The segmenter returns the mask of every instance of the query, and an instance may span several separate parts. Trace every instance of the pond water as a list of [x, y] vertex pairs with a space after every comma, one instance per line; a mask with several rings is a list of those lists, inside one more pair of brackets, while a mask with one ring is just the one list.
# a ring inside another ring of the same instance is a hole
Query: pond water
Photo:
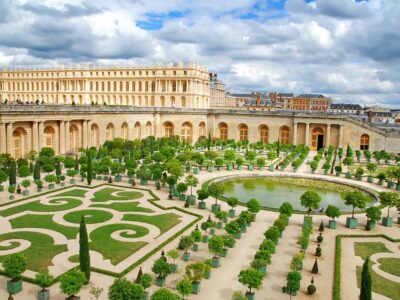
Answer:
[[[301, 207], [300, 198], [303, 193], [308, 190], [314, 190], [322, 197], [321, 206], [325, 211], [329, 204], [334, 205], [344, 211], [351, 211], [353, 207], [345, 205], [340, 193], [351, 188], [347, 186], [339, 184], [332, 184], [316, 180], [299, 178], [300, 183], [296, 184], [296, 178], [262, 177], [243, 177], [241, 178], [231, 179], [221, 182], [224, 187], [224, 197], [229, 197], [234, 196], [238, 198], [240, 202], [245, 203], [254, 197], [261, 202], [262, 206], [269, 208], [279, 208], [283, 202], [287, 202], [291, 203], [294, 209], [300, 211], [307, 211], [307, 208]], [[372, 205], [370, 202], [367, 206]]]

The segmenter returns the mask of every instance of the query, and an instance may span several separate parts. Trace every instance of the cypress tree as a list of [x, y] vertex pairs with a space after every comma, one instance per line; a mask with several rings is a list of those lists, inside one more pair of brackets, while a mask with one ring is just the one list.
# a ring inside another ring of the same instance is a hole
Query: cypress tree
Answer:
[[280, 153], [280, 141], [278, 138], [277, 145], [277, 157], [279, 157]]
[[141, 278], [143, 274], [142, 268], [141, 266], [138, 272], [138, 274], [136, 278], [135, 283], [140, 284]]
[[87, 165], [87, 181], [88, 185], [91, 185], [93, 175], [92, 164], [91, 152], [89, 150], [87, 153], [88, 160]]
[[315, 260], [311, 273], [316, 274], [318, 274], [319, 270], [317, 259], [316, 257]]
[[40, 179], [41, 175], [40, 177], [40, 162], [37, 160], [36, 159], [33, 173], [33, 177], [35, 181]]
[[55, 166], [55, 171], [57, 176], [60, 176], [61, 174], [61, 166], [59, 161], [56, 161]]
[[86, 276], [86, 283], [88, 283], [90, 279], [90, 259], [89, 252], [88, 237], [84, 216], [82, 216], [80, 224], [79, 240], [79, 244], [80, 248], [79, 251], [80, 265], [80, 269]]
[[211, 145], [211, 135], [209, 131], [208, 135], [207, 144], [207, 150], [210, 151]]
[[371, 292], [372, 286], [372, 281], [369, 269], [369, 257], [367, 257], [363, 265], [363, 267], [361, 275], [361, 281], [360, 296], [360, 300], [371, 300], [372, 298], [372, 290]]
[[9, 185], [11, 186], [15, 186], [16, 184], [16, 168], [15, 161], [11, 161], [10, 163], [9, 172]]

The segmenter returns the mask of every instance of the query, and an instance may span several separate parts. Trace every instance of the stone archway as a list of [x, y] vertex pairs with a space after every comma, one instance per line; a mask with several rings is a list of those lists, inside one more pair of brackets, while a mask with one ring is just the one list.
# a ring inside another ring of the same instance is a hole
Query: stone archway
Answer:
[[319, 149], [324, 147], [325, 138], [325, 134], [322, 128], [320, 127], [316, 127], [312, 130], [311, 143], [311, 147], [310, 149], [314, 151], [318, 151]]
[[25, 129], [21, 127], [17, 127], [13, 132], [13, 136], [14, 148], [13, 155], [15, 159], [22, 158], [24, 158], [27, 153], [26, 152], [26, 141], [27, 133]]

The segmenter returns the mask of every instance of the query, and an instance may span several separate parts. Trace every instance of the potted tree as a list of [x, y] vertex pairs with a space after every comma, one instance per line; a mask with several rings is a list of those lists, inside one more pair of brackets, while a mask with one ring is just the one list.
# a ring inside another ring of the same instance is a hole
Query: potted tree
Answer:
[[176, 273], [178, 270], [178, 265], [176, 264], [176, 260], [179, 256], [179, 251], [175, 249], [171, 249], [171, 250], [167, 252], [167, 256], [171, 258], [173, 262], [171, 265], [172, 267], [172, 273]]
[[49, 175], [45, 175], [45, 181], [49, 183], [48, 187], [49, 187], [50, 190], [54, 189], [54, 182], [55, 182], [57, 178], [56, 175], [52, 174], [47, 174]]
[[236, 220], [234, 220], [225, 225], [225, 229], [227, 233], [233, 235], [236, 239], [240, 239], [241, 237], [241, 228], [239, 224]]
[[35, 179], [35, 182], [37, 189], [38, 192], [42, 192], [43, 186], [43, 181], [41, 179], [37, 179], [36, 181]]
[[212, 182], [208, 187], [208, 193], [215, 198], [215, 202], [212, 206], [212, 212], [214, 213], [220, 210], [220, 204], [218, 204], [218, 197], [222, 195], [224, 192], [224, 186], [217, 182]]
[[375, 206], [372, 206], [366, 209], [366, 215], [368, 219], [367, 222], [366, 226], [366, 230], [370, 230], [375, 228], [376, 226], [376, 222], [380, 220], [382, 214], [381, 209]]
[[75, 269], [71, 269], [71, 270], [63, 274], [60, 278], [60, 291], [65, 294], [70, 295], [65, 299], [68, 300], [80, 300], [80, 296], [74, 296], [79, 293], [80, 290], [86, 281], [86, 278], [84, 273], [79, 270]]
[[302, 278], [300, 271], [292, 271], [288, 273], [287, 278], [287, 284], [285, 288], [284, 286], [284, 292], [290, 295], [291, 296], [296, 296], [297, 294], [297, 292], [300, 288], [301, 277]]
[[268, 229], [264, 234], [265, 238], [270, 240], [275, 243], [275, 245], [277, 244], [280, 236], [280, 231], [278, 227], [276, 226], [272, 226], [268, 228]]
[[[309, 191], [304, 192], [300, 198], [301, 205], [308, 208], [307, 217], [308, 220], [310, 217], [310, 212], [314, 209], [318, 209], [320, 205], [321, 200], [322, 200], [320, 196], [317, 192], [311, 190], [307, 190]], [[303, 219], [306, 220], [306, 217]]]
[[220, 221], [216, 225], [218, 229], [222, 229], [223, 227], [223, 222], [226, 221], [228, 214], [226, 211], [219, 211], [215, 213], [216, 218]]
[[223, 251], [221, 255], [222, 257], [226, 257], [228, 250], [228, 248], [233, 248], [235, 245], [236, 241], [234, 237], [230, 234], [224, 234], [226, 235], [222, 235], [222, 237], [224, 242], [224, 246]]
[[261, 286], [264, 275], [259, 271], [253, 268], [247, 268], [249, 269], [241, 270], [238, 276], [239, 282], [248, 287], [248, 290], [247, 290], [245, 295], [248, 300], [254, 300], [255, 298], [255, 293], [251, 290], [253, 289], [257, 289]]
[[161, 287], [165, 285], [165, 283], [166, 277], [172, 273], [172, 268], [171, 264], [167, 263], [165, 258], [163, 257], [159, 257], [154, 263], [152, 267], [152, 271], [157, 275], [158, 275], [156, 279], [156, 285]]
[[229, 197], [227, 200], [228, 205], [231, 207], [231, 208], [228, 213], [228, 214], [230, 218], [234, 218], [235, 216], [235, 208], [239, 203], [239, 202], [238, 198], [234, 197]]
[[312, 174], [315, 174], [315, 172], [318, 167], [318, 161], [314, 160], [312, 160], [310, 164], [310, 166]]
[[337, 165], [336, 167], [335, 165], [335, 173], [337, 177], [339, 177], [342, 171], [342, 166], [341, 165]]
[[195, 205], [196, 197], [193, 193], [192, 189], [198, 185], [199, 180], [193, 174], [189, 174], [185, 179], [185, 183], [190, 187], [190, 190], [189, 203], [193, 205], [194, 203]]
[[131, 282], [124, 277], [120, 278], [115, 279], [111, 286], [109, 287], [108, 294], [108, 298], [109, 300], [132, 299], [143, 299], [144, 295], [144, 290], [142, 286], [140, 284]]
[[247, 206], [248, 210], [253, 216], [252, 220], [254, 221], [255, 219], [256, 214], [261, 210], [261, 205], [259, 201], [257, 199], [253, 198], [247, 202]]
[[380, 194], [379, 192], [379, 197], [380, 201], [383, 206], [388, 207], [387, 214], [387, 216], [382, 219], [383, 226], [390, 227], [393, 225], [393, 219], [390, 215], [390, 209], [392, 206], [396, 206], [400, 202], [398, 194], [394, 192], [381, 192]]
[[332, 229], [336, 229], [337, 225], [335, 218], [336, 218], [340, 217], [341, 213], [339, 208], [333, 205], [328, 205], [328, 206], [325, 213], [332, 220], [329, 220], [329, 228]]
[[347, 165], [348, 172], [347, 170], [346, 177], [347, 179], [351, 179], [352, 175], [351, 171], [350, 173], [350, 168], [348, 168], [354, 164], [353, 158], [351, 157], [346, 157], [343, 161], [343, 163], [346, 167]]
[[10, 195], [9, 196], [9, 200], [14, 200], [14, 194], [16, 189], [15, 185], [11, 185], [8, 187], [8, 191]]
[[301, 251], [297, 253], [293, 256], [290, 266], [290, 269], [293, 271], [298, 271], [302, 270], [303, 266], [303, 261], [305, 257], [305, 252]]
[[195, 230], [192, 231], [191, 235], [193, 239], [194, 243], [193, 244], [192, 250], [196, 252], [199, 248], [199, 244], [197, 243], [201, 242], [202, 235], [199, 229], [198, 230], [198, 226], [196, 226]]
[[182, 257], [184, 261], [188, 261], [190, 259], [190, 255], [189, 248], [193, 246], [194, 242], [193, 237], [189, 235], [185, 236], [182, 236], [179, 242], [179, 249], [184, 249], [183, 257]]
[[211, 237], [208, 242], [208, 248], [209, 250], [213, 255], [211, 262], [211, 266], [214, 268], [218, 268], [220, 264], [220, 255], [222, 254], [224, 247], [224, 239], [220, 236], [215, 235]]
[[150, 300], [181, 300], [181, 298], [175, 293], [166, 288], [161, 288], [154, 292], [151, 297]]
[[200, 289], [200, 283], [201, 281], [204, 277], [206, 270], [206, 266], [204, 263], [200, 262], [195, 262], [197, 263], [188, 264], [190, 265], [186, 266], [185, 275], [189, 278], [192, 283], [192, 293], [196, 294], [199, 293]]
[[287, 217], [291, 217], [293, 212], [293, 206], [288, 202], [283, 202], [285, 203], [281, 203], [283, 204], [281, 205], [279, 210], [281, 215], [283, 214], [289, 216]]
[[35, 278], [36, 282], [42, 289], [39, 291], [38, 292], [38, 300], [48, 300], [50, 297], [50, 292], [47, 288], [51, 285], [54, 279], [54, 276], [53, 276], [46, 271], [41, 271], [37, 273]]
[[329, 162], [325, 162], [322, 167], [322, 168], [324, 171], [324, 175], [327, 175], [331, 167], [330, 163]]
[[276, 249], [276, 245], [272, 240], [268, 239], [264, 239], [262, 243], [260, 245], [259, 249], [261, 250], [265, 250], [272, 254], [274, 254]]
[[166, 181], [169, 186], [169, 199], [172, 199], [173, 197], [173, 193], [177, 180], [175, 176], [168, 176], [166, 179]]
[[268, 160], [270, 161], [269, 170], [270, 171], [274, 171], [274, 164], [271, 162], [277, 158], [277, 154], [276, 151], [269, 151], [267, 155]]
[[186, 199], [186, 195], [184, 194], [188, 189], [188, 187], [186, 183], [182, 182], [181, 182], [177, 184], [177, 188], [176, 188], [179, 193], [179, 199], [183, 201], [187, 200]]
[[345, 194], [344, 198], [346, 206], [347, 205], [352, 206], [352, 215], [351, 217], [347, 217], [346, 222], [346, 227], [353, 229], [357, 227], [358, 225], [358, 221], [355, 217], [354, 219], [354, 214], [355, 208], [365, 208], [366, 203], [367, 199], [365, 195], [360, 191], [353, 191]]
[[362, 179], [362, 177], [364, 173], [364, 169], [362, 167], [358, 167], [356, 171], [356, 176], [357, 180], [361, 181]]
[[150, 292], [146, 291], [153, 283], [153, 279], [152, 275], [148, 273], [143, 273], [139, 281], [139, 283], [143, 288], [143, 300], [148, 300], [149, 298], [149, 293]]
[[26, 257], [19, 253], [10, 255], [4, 257], [3, 262], [3, 266], [4, 272], [8, 278], [12, 278], [7, 281], [7, 292], [10, 294], [16, 294], [22, 291], [22, 273], [26, 271], [27, 266], [27, 262]]
[[259, 157], [256, 161], [257, 167], [260, 169], [258, 170], [262, 170], [266, 164], [266, 162], [264, 158], [263, 157]]
[[238, 171], [239, 170], [241, 170], [244, 163], [244, 162], [243, 158], [240, 157], [236, 159], [236, 163]]
[[201, 201], [198, 204], [198, 208], [201, 209], [205, 209], [206, 207], [206, 203], [203, 201], [209, 197], [209, 194], [207, 190], [205, 189], [201, 189], [197, 191], [198, 199]]
[[28, 196], [29, 194], [28, 188], [31, 184], [31, 181], [28, 179], [24, 179], [21, 183], [21, 185], [26, 189], [23, 191], [23, 195], [25, 196]]
[[372, 174], [377, 170], [377, 165], [374, 163], [368, 163], [367, 165], [367, 169], [369, 173], [369, 175], [367, 179], [367, 180], [369, 183], [373, 183], [373, 178]]
[[236, 158], [236, 154], [235, 150], [225, 150], [224, 157], [224, 159], [228, 162], [227, 166], [227, 170], [230, 171], [234, 170], [233, 169], [233, 167], [232, 163], [235, 159]]
[[387, 176], [385, 172], [380, 172], [377, 176], [378, 180], [378, 184], [382, 186], [383, 186], [385, 180]]
[[182, 296], [182, 300], [185, 300], [185, 296], [189, 295], [192, 291], [192, 282], [188, 277], [184, 277], [181, 281], [178, 282], [176, 288], [180, 293]]

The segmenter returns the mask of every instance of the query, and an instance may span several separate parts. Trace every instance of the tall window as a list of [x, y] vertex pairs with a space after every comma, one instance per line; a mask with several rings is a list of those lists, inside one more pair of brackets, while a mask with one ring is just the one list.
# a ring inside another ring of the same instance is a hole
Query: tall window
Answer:
[[181, 139], [183, 142], [190, 143], [192, 142], [192, 127], [191, 123], [187, 122], [186, 122], [182, 125], [181, 132]]
[[239, 139], [240, 141], [244, 141], [248, 140], [248, 129], [247, 125], [243, 124], [242, 124], [240, 125], [239, 126]]
[[128, 138], [128, 125], [127, 123], [123, 123], [122, 127], [121, 128], [121, 135], [124, 140], [127, 140]]
[[171, 122], [167, 122], [165, 123], [164, 124], [164, 136], [167, 137], [172, 137], [174, 134], [174, 128], [172, 123]]
[[269, 136], [268, 138], [269, 131], [267, 126], [266, 125], [262, 125], [259, 127], [260, 141], [264, 143], [268, 143], [268, 140]]
[[282, 126], [284, 127], [281, 127], [280, 132], [280, 143], [283, 144], [289, 144], [290, 129], [286, 126]]
[[48, 147], [53, 148], [54, 136], [54, 129], [52, 127], [48, 126], [44, 129], [44, 134], [45, 146]]
[[368, 134], [363, 134], [362, 136], [361, 134], [360, 143], [360, 150], [367, 150], [369, 149], [369, 145], [370, 139]]
[[140, 139], [141, 137], [141, 124], [138, 122], [136, 122], [134, 128], [134, 134], [135, 139]]
[[219, 126], [220, 138], [222, 140], [227, 140], [228, 136], [228, 128], [227, 124], [223, 123], [222, 122]]
[[78, 129], [76, 125], [72, 125], [71, 127], [70, 125], [70, 151], [74, 152], [78, 152], [77, 151], [79, 147], [79, 138]]
[[109, 123], [106, 128], [106, 140], [111, 141], [109, 140], [113, 140], [115, 135], [114, 125], [110, 123]]
[[151, 136], [153, 135], [152, 130], [152, 124], [149, 120], [146, 124], [146, 132], [147, 136]]
[[99, 129], [97, 125], [96, 124], [92, 124], [91, 127], [91, 136], [92, 142], [91, 146], [98, 147], [99, 145]]
[[201, 122], [199, 125], [199, 137], [207, 135], [206, 134], [206, 126], [204, 122]]

